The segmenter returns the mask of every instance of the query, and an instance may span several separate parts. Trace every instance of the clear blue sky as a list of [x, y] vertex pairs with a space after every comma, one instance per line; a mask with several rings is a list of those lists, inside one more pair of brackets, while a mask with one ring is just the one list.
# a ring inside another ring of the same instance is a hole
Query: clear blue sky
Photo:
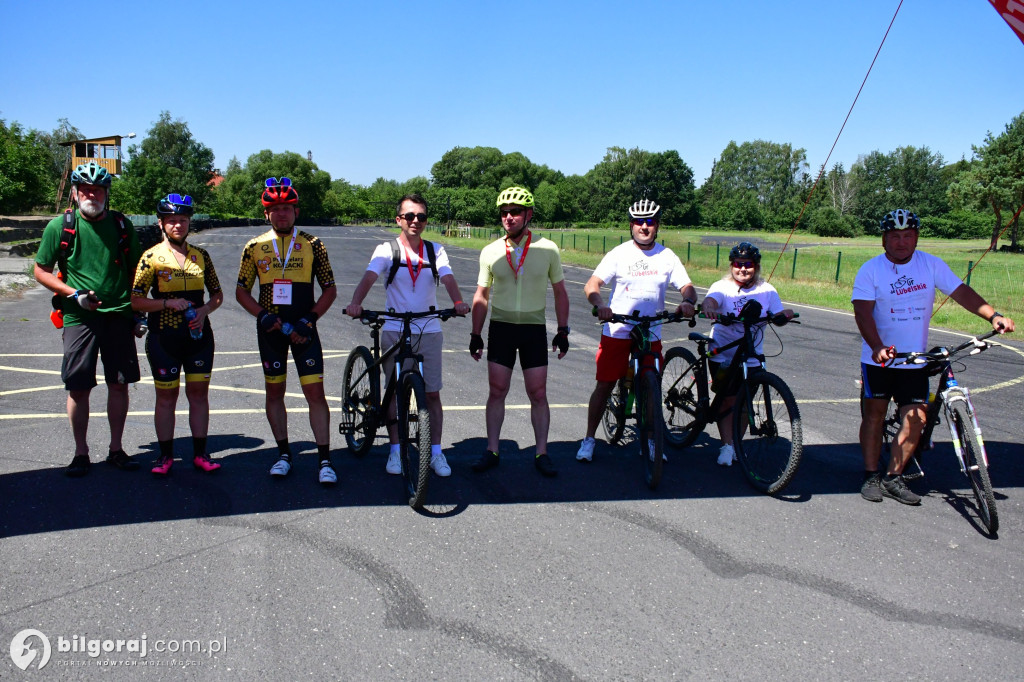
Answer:
[[[65, 116], [88, 137], [136, 132], [142, 137], [164, 109], [187, 122], [195, 137], [214, 150], [218, 168], [263, 149], [307, 153], [331, 176], [366, 185], [381, 177], [399, 180], [430, 173], [431, 165], [453, 146], [493, 146], [569, 174], [582, 174], [601, 161], [608, 146], [679, 151], [700, 184], [728, 141], [771, 140], [804, 148], [813, 171], [823, 162], [899, 0], [817, 1], [531, 2], [237, 2], [33, 2], [1, 0], [0, 52], [5, 66], [0, 82], [0, 118], [49, 131]], [[850, 164], [861, 154], [905, 145], [926, 146], [953, 162], [1024, 110], [1024, 46], [986, 0], [906, 0], [831, 162]]]

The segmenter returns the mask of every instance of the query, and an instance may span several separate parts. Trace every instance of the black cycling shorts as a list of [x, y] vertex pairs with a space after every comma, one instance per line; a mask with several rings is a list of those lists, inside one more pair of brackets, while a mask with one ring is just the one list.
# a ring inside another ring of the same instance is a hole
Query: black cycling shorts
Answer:
[[146, 339], [145, 350], [150, 364], [155, 386], [162, 389], [173, 389], [179, 386], [181, 373], [185, 375], [187, 382], [209, 382], [213, 366], [215, 344], [212, 329], [207, 319], [203, 335], [200, 339], [193, 339], [187, 329], [176, 329], [150, 333]]
[[929, 396], [929, 377], [924, 368], [914, 369], [904, 369], [886, 368], [872, 364], [862, 363], [862, 398], [892, 400], [900, 407], [913, 404], [927, 404]]
[[500, 364], [511, 369], [515, 367], [517, 351], [523, 370], [548, 365], [546, 327], [542, 324], [519, 324], [491, 321], [489, 325], [488, 334], [487, 361]]
[[105, 384], [125, 384], [139, 382], [140, 372], [135, 341], [133, 319], [116, 313], [104, 313], [86, 320], [82, 324], [65, 327], [62, 334], [64, 350], [61, 373], [66, 389], [78, 391], [89, 390], [96, 386], [96, 371], [98, 356], [103, 362]]
[[292, 344], [289, 338], [279, 331], [268, 332], [259, 327], [257, 322], [257, 339], [266, 383], [285, 383], [287, 374], [286, 365], [288, 351], [290, 347], [301, 385], [323, 382], [323, 369], [324, 365], [322, 347], [317, 328], [313, 324], [313, 333], [308, 343], [300, 344]]

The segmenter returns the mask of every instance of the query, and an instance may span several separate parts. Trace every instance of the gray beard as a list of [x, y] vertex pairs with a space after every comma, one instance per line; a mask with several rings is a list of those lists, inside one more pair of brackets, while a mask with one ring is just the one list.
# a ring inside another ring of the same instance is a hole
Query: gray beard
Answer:
[[95, 219], [103, 214], [105, 207], [105, 203], [92, 200], [84, 200], [79, 202], [79, 209], [83, 216], [90, 219]]

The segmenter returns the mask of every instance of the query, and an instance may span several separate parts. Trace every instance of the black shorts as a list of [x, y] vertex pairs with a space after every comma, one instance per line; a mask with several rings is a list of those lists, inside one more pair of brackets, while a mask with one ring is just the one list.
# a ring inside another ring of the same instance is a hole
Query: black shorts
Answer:
[[212, 329], [207, 321], [202, 338], [197, 340], [192, 338], [187, 329], [167, 330], [156, 333], [152, 332], [148, 335], [145, 346], [146, 354], [150, 364], [155, 386], [164, 389], [173, 389], [179, 386], [181, 373], [185, 375], [187, 382], [209, 382], [213, 366], [215, 344]]
[[289, 347], [302, 385], [323, 382], [323, 355], [321, 342], [315, 324], [310, 342], [302, 344], [291, 344], [289, 338], [279, 331], [267, 332], [257, 325], [257, 339], [266, 383], [284, 383], [286, 379], [286, 364]]
[[546, 326], [541, 324], [516, 324], [504, 322], [497, 322], [492, 320], [489, 324], [488, 335], [487, 360], [514, 369], [518, 350], [519, 359], [524, 370], [548, 365]]
[[67, 390], [72, 391], [90, 390], [97, 385], [96, 377], [97, 357], [103, 361], [105, 384], [125, 384], [139, 382], [140, 372], [135, 341], [133, 319], [114, 313], [104, 313], [81, 324], [63, 328], [62, 336], [64, 349], [61, 376]]
[[871, 364], [862, 363], [862, 398], [892, 400], [900, 407], [913, 404], [927, 404], [929, 396], [929, 377], [925, 369], [902, 369], [886, 368]]

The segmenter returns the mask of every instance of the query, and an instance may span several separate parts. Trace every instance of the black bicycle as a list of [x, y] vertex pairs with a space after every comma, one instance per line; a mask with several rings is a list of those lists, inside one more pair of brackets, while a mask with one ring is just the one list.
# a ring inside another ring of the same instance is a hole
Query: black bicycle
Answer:
[[[344, 435], [349, 448], [356, 456], [363, 456], [372, 446], [379, 427], [388, 425], [387, 407], [397, 394], [397, 415], [403, 480], [410, 507], [420, 508], [425, 501], [430, 471], [431, 447], [431, 426], [422, 371], [422, 355], [412, 352], [413, 321], [435, 317], [445, 321], [457, 315], [453, 308], [423, 312], [363, 311], [358, 319], [371, 328], [372, 351], [363, 345], [354, 348], [347, 359], [344, 378], [344, 395], [339, 432]], [[382, 353], [380, 346], [380, 329], [388, 319], [402, 320], [402, 330], [398, 341]], [[394, 376], [388, 379], [383, 397], [380, 388], [383, 360], [393, 356], [395, 360]], [[413, 360], [412, 368], [403, 370], [408, 360]]]
[[[754, 488], [769, 494], [778, 493], [791, 481], [799, 465], [802, 454], [802, 429], [799, 409], [791, 390], [781, 378], [765, 369], [764, 356], [755, 353], [757, 337], [767, 325], [781, 326], [791, 321], [781, 313], [761, 317], [762, 306], [755, 301], [747, 304], [739, 315], [720, 315], [717, 321], [721, 324], [743, 324], [743, 337], [715, 350], [707, 350], [712, 338], [692, 331], [687, 338], [697, 343], [697, 357], [688, 348], [678, 347], [667, 352], [663, 375], [665, 438], [672, 447], [683, 448], [694, 443], [708, 424], [716, 423], [729, 412], [721, 407], [729, 388], [738, 386], [733, 412], [733, 439], [736, 456], [747, 479]], [[708, 361], [729, 348], [737, 348], [732, 361], [718, 380], [723, 388], [712, 400], [710, 395]], [[748, 367], [747, 359], [757, 359], [759, 366]]]
[[[908, 463], [913, 469], [904, 475], [905, 480], [919, 478], [925, 474], [921, 465], [921, 453], [931, 448], [934, 428], [940, 423], [940, 412], [945, 414], [954, 450], [962, 473], [968, 478], [976, 500], [980, 520], [990, 534], [995, 534], [999, 526], [997, 509], [988, 469], [987, 455], [969, 390], [957, 381], [954, 371], [954, 361], [962, 368], [967, 368], [957, 356], [977, 354], [994, 346], [985, 340], [1000, 333], [995, 330], [973, 338], [954, 348], [936, 347], [927, 352], [897, 353], [892, 364], [925, 365], [922, 369], [930, 377], [939, 375], [937, 388], [927, 407], [927, 420], [917, 446]], [[900, 411], [891, 401], [883, 429], [883, 452], [890, 448], [901, 426]]]
[[608, 442], [613, 445], [619, 443], [623, 435], [627, 419], [635, 418], [641, 457], [644, 463], [645, 479], [650, 490], [656, 489], [661, 479], [663, 464], [664, 423], [661, 408], [661, 383], [660, 358], [651, 349], [651, 328], [667, 323], [679, 322], [685, 319], [681, 314], [664, 311], [654, 316], [640, 316], [637, 310], [629, 315], [613, 313], [609, 322], [633, 325], [631, 336], [633, 343], [631, 350], [630, 366], [626, 377], [620, 379], [608, 401], [602, 417], [602, 426]]

